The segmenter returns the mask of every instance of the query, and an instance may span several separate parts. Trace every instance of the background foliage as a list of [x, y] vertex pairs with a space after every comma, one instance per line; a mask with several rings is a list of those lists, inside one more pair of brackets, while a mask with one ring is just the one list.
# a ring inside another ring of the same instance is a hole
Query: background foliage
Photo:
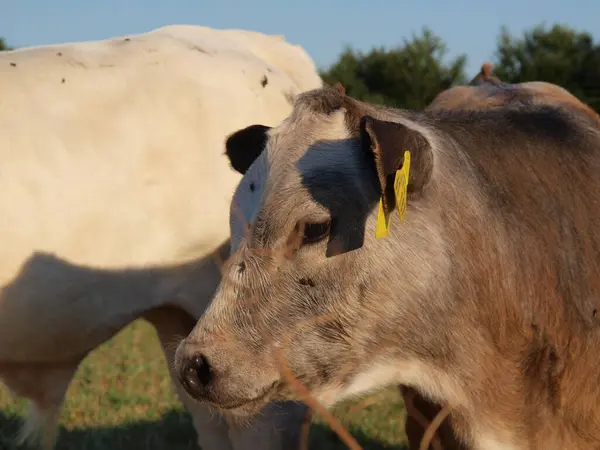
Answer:
[[[462, 83], [474, 77], [475, 73], [465, 74], [466, 55], [462, 54], [447, 61], [445, 43], [429, 29], [424, 29], [421, 33], [393, 48], [386, 49], [378, 47], [364, 54], [347, 47], [335, 63], [322, 72], [322, 77], [328, 82], [341, 82], [348, 94], [362, 100], [411, 109], [423, 108], [441, 91], [453, 85]], [[506, 82], [544, 81], [554, 83], [565, 88], [600, 113], [600, 46], [589, 33], [576, 31], [565, 26], [557, 25], [550, 27], [540, 25], [524, 32], [522, 36], [511, 36], [504, 27], [499, 34], [496, 51], [493, 59], [494, 73]], [[476, 61], [477, 66], [486, 61]]]

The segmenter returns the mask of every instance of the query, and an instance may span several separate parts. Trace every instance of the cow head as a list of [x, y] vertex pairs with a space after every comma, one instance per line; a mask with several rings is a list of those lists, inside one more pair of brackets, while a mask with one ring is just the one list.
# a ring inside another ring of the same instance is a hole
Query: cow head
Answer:
[[[286, 367], [325, 404], [383, 385], [402, 374], [406, 380], [423, 375], [419, 354], [432, 356], [432, 348], [443, 351], [443, 333], [414, 335], [411, 331], [417, 321], [427, 329], [437, 329], [444, 307], [443, 296], [433, 294], [447, 283], [448, 259], [436, 220], [432, 220], [430, 209], [435, 173], [435, 135], [421, 122], [350, 99], [341, 89], [328, 87], [299, 95], [291, 115], [274, 129], [257, 124], [236, 132], [227, 139], [227, 154], [233, 167], [244, 175], [234, 195], [231, 211], [232, 252], [214, 300], [191, 334], [181, 344], [177, 353], [178, 370], [191, 395], [238, 414], [251, 414], [272, 398], [294, 398], [294, 389], [284, 375]], [[402, 167], [404, 151], [409, 150], [411, 159], [407, 190], [408, 210], [404, 223], [397, 220], [394, 173]], [[374, 238], [380, 197], [384, 213], [394, 214], [388, 239]]]

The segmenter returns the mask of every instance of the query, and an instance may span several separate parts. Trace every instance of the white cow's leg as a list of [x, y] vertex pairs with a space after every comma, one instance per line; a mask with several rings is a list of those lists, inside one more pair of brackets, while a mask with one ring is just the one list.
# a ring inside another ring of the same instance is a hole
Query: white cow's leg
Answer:
[[178, 341], [187, 336], [197, 321], [181, 309], [166, 307], [147, 312], [144, 317], [154, 325], [164, 353], [174, 387], [180, 399], [191, 415], [198, 438], [198, 443], [202, 450], [233, 450], [228, 435], [228, 426], [226, 422], [217, 412], [210, 408], [200, 404], [189, 397], [179, 382], [173, 368], [173, 359]]
[[234, 450], [252, 450], [256, 449], [267, 450], [298, 450], [302, 429], [302, 425], [309, 409], [303, 403], [284, 402], [286, 403], [271, 403], [249, 422], [244, 424], [238, 424], [229, 419], [229, 434]]
[[29, 411], [26, 421], [17, 438], [17, 444], [28, 442], [45, 450], [49, 450], [53, 448], [57, 433], [57, 426], [66, 392], [79, 364], [78, 361], [68, 364], [54, 365], [46, 363], [42, 364], [25, 363], [17, 365], [5, 366], [0, 366], [0, 375], [11, 392], [18, 396], [27, 398], [29, 402]]
[[[228, 424], [218, 411], [194, 401], [187, 394], [176, 380], [173, 380], [180, 399], [187, 409], [192, 417], [194, 426], [197, 433], [197, 441], [202, 450], [238, 450], [232, 446], [228, 433]], [[263, 447], [254, 447], [258, 449]]]

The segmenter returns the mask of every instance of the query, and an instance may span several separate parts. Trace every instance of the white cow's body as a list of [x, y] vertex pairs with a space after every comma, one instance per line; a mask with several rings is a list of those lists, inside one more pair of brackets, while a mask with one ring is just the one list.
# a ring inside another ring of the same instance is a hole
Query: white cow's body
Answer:
[[[228, 238], [229, 203], [240, 177], [223, 157], [225, 135], [254, 122], [276, 124], [290, 112], [294, 94], [322, 85], [313, 63], [301, 48], [287, 43], [280, 37], [238, 30], [215, 30], [203, 27], [173, 26], [143, 34], [101, 41], [29, 48], [0, 54], [0, 242], [0, 371], [0, 377], [15, 392], [35, 399], [44, 426], [50, 428], [75, 367], [84, 355], [145, 311], [173, 304], [197, 319], [203, 312], [219, 279], [214, 264], [200, 260]], [[188, 335], [179, 311], [161, 310], [149, 316], [157, 327], [162, 341]], [[214, 421], [214, 436], [201, 436], [209, 431], [201, 429], [206, 413], [190, 403], [204, 450], [227, 448]], [[191, 269], [118, 271], [124, 268], [175, 265], [192, 259], [200, 261]], [[190, 292], [182, 293], [179, 283], [188, 287]], [[194, 280], [182, 281], [191, 272]]]

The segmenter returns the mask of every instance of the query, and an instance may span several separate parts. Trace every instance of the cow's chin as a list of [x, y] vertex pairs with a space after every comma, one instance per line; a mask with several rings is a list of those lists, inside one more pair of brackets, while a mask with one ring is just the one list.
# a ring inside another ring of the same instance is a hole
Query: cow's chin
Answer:
[[217, 408], [225, 414], [233, 418], [238, 421], [243, 421], [244, 419], [249, 418], [257, 414], [275, 397], [279, 387], [278, 383], [272, 385], [261, 394], [254, 398], [246, 400], [241, 400], [235, 403], [227, 404], [217, 404], [210, 402]]
[[290, 401], [305, 402], [307, 393], [311, 399], [328, 408], [337, 403], [337, 399], [341, 394], [342, 388], [338, 385], [328, 385], [322, 386], [305, 384], [293, 386], [287, 383], [281, 386], [272, 398], [279, 401]]

